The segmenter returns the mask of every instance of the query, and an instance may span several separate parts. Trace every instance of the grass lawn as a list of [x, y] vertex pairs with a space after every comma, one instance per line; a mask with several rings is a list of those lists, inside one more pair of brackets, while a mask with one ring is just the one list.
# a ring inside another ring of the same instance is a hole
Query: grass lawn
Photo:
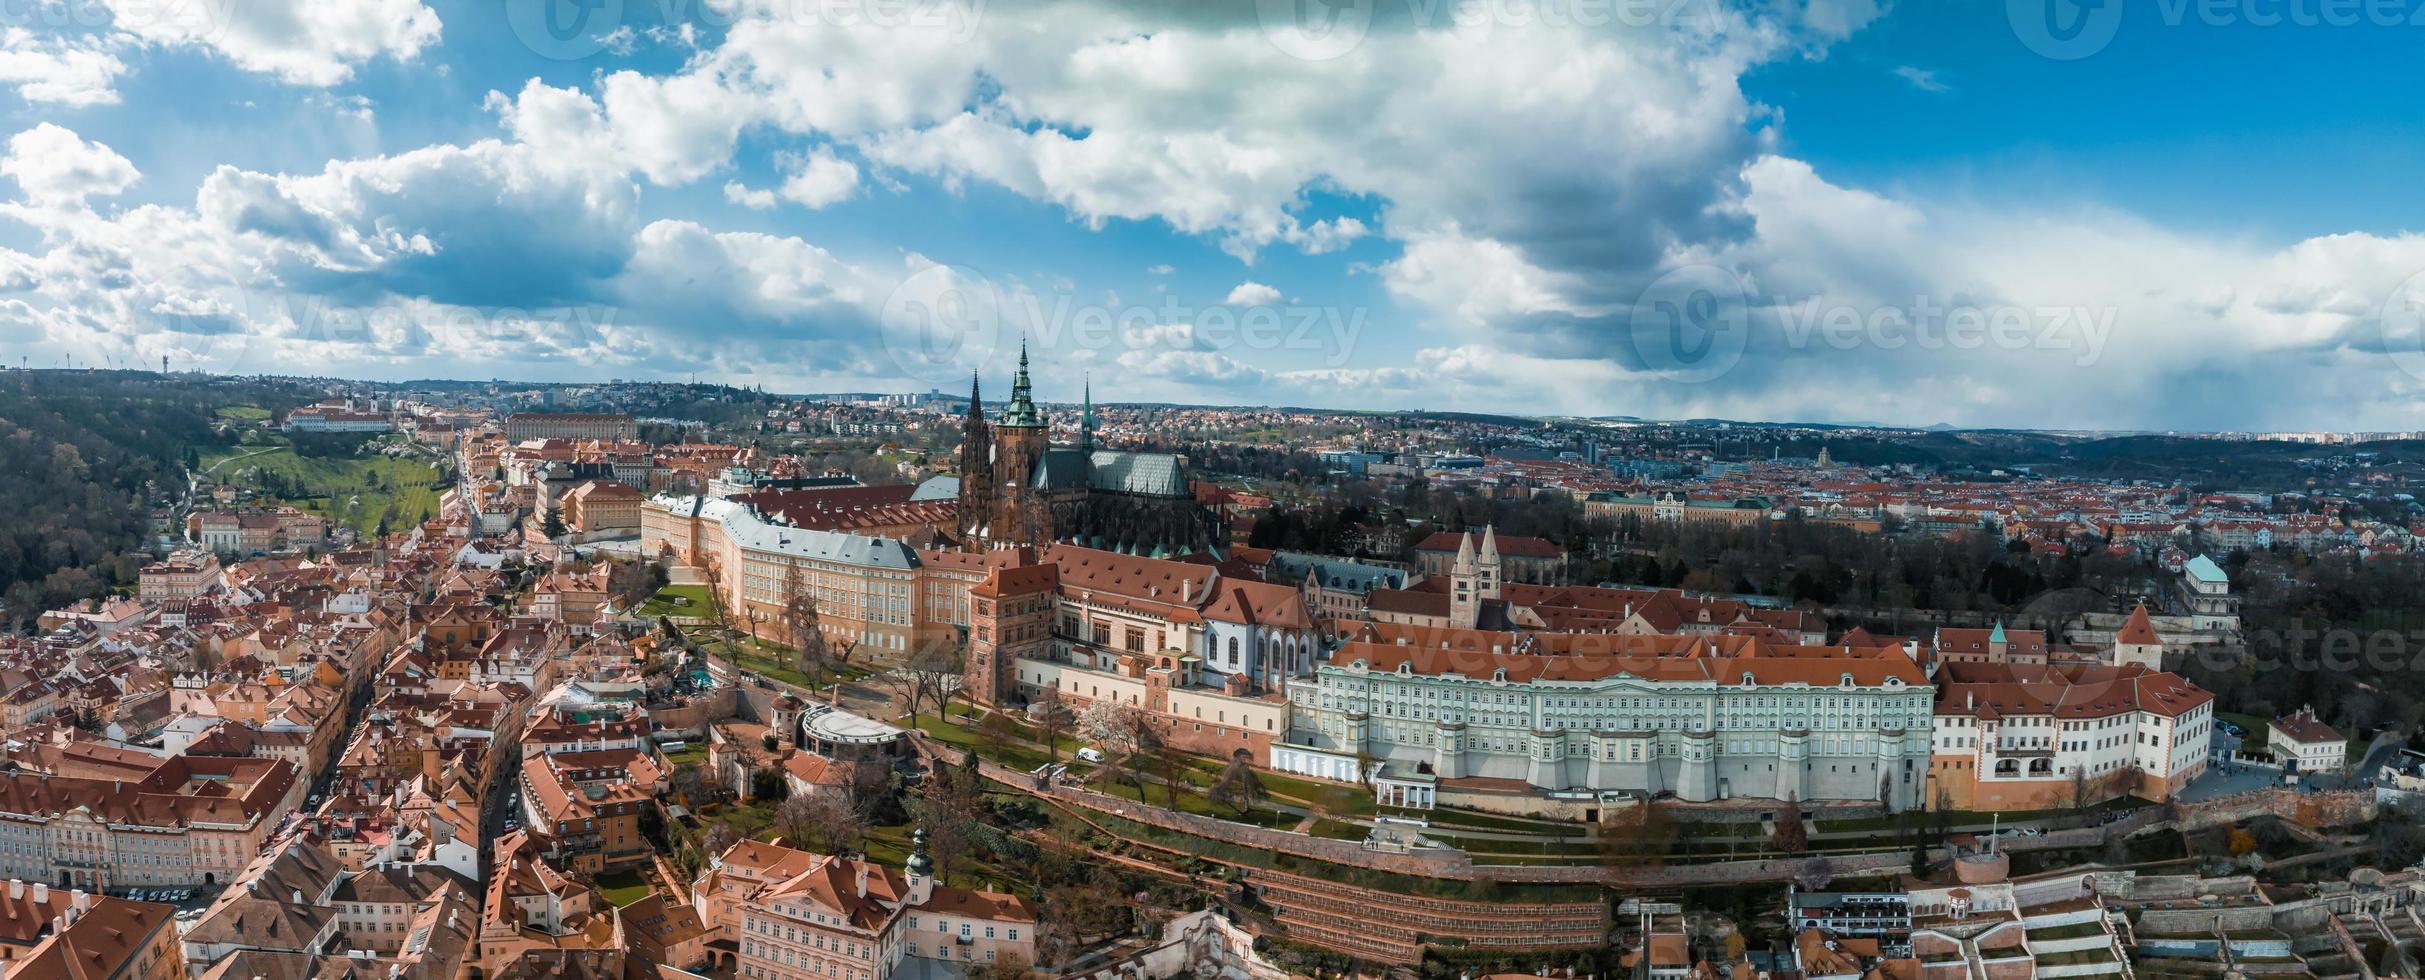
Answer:
[[1311, 835], [1328, 838], [1353, 841], [1365, 841], [1369, 835], [1369, 830], [1366, 826], [1325, 818], [1317, 820], [1309, 830]]
[[640, 872], [628, 870], [620, 870], [600, 875], [596, 878], [596, 884], [602, 894], [615, 908], [622, 908], [647, 897], [654, 891]]
[[665, 760], [670, 767], [677, 767], [694, 764], [704, 764], [707, 757], [707, 746], [701, 742], [689, 742], [682, 750], [665, 754]]
[[704, 617], [713, 615], [709, 605], [711, 596], [707, 587], [702, 585], [669, 585], [662, 589], [639, 608], [638, 612], [645, 616]]
[[[230, 450], [204, 456], [203, 467], [229, 459], [205, 478], [276, 497], [283, 503], [329, 518], [332, 522], [367, 534], [374, 531], [391, 506], [395, 512], [390, 528], [406, 526], [437, 513], [445, 470], [426, 453], [397, 458], [374, 452], [345, 456], [304, 458], [295, 454], [282, 436], [262, 434]], [[388, 445], [390, 440], [378, 440], [372, 446]]]
[[223, 418], [256, 421], [267, 420], [273, 415], [268, 409], [250, 405], [236, 405], [234, 406], [222, 406], [216, 410], [217, 416]]

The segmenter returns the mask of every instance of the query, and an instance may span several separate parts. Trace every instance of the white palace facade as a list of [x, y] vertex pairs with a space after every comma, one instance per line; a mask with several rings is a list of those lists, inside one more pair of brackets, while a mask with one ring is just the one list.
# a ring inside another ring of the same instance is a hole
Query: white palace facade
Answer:
[[1392, 801], [1422, 806], [1440, 781], [1493, 782], [1566, 796], [1664, 795], [1690, 802], [1744, 799], [1877, 801], [1897, 810], [1920, 804], [1930, 758], [1934, 690], [1910, 652], [1897, 646], [1865, 649], [1776, 645], [1751, 637], [1597, 636], [1591, 650], [1540, 653], [1373, 642], [1346, 643], [1291, 691], [1290, 737], [1272, 748], [1272, 767], [1327, 778], [1355, 777], [1356, 760], [1379, 765], [1378, 780]]

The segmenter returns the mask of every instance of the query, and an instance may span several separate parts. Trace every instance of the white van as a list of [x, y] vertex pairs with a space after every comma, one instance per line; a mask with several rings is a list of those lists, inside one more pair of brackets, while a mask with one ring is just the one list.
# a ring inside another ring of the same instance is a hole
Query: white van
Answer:
[[1105, 758], [1104, 754], [1098, 749], [1093, 747], [1080, 747], [1074, 755], [1081, 761], [1093, 764], [1101, 764]]

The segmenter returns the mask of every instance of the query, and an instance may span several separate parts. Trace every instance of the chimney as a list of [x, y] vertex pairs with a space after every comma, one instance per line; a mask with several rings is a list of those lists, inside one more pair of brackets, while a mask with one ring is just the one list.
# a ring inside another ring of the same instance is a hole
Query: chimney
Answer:
[[12, 878], [8, 884], [8, 898], [12, 900], [20, 899], [24, 896], [25, 884], [22, 880]]
[[1192, 591], [1192, 580], [1183, 578], [1181, 584], [1181, 600], [1183, 604], [1192, 601], [1191, 595]]
[[36, 881], [32, 887], [32, 901], [36, 904], [45, 904], [48, 900], [48, 887], [46, 882]]
[[857, 863], [856, 886], [857, 895], [863, 898], [867, 895], [867, 888], [869, 876], [869, 864], [863, 860]]

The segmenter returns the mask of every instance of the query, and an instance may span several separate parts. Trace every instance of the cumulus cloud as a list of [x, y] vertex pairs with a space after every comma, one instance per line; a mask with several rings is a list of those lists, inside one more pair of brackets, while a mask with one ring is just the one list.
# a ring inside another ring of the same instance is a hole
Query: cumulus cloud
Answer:
[[31, 103], [81, 107], [119, 102], [114, 84], [127, 68], [116, 52], [117, 45], [110, 37], [38, 35], [21, 26], [0, 30], [0, 86], [14, 86], [21, 97]]
[[133, 185], [140, 176], [135, 167], [110, 147], [83, 139], [71, 130], [46, 122], [11, 137], [5, 157], [0, 157], [0, 175], [14, 179], [19, 186], [25, 203], [37, 208], [51, 209], [81, 207], [89, 197], [114, 195]]
[[290, 84], [325, 87], [348, 80], [360, 64], [384, 56], [407, 61], [438, 40], [442, 27], [438, 15], [419, 0], [218, 0], [166, 3], [154, 0], [98, 0], [113, 13], [111, 28], [151, 44], [204, 47], [219, 53], [245, 70], [272, 75]]
[[781, 185], [780, 196], [810, 209], [817, 209], [849, 199], [856, 194], [861, 179], [856, 165], [837, 157], [828, 150], [821, 149], [788, 161], [788, 175]]
[[1223, 301], [1226, 305], [1245, 306], [1267, 306], [1277, 304], [1284, 298], [1279, 290], [1266, 284], [1246, 280], [1231, 289]]

